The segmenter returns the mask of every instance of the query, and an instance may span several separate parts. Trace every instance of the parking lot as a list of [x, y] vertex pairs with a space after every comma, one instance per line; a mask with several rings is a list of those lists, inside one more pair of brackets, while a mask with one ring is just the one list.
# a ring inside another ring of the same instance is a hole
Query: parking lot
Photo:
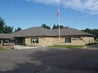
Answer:
[[[83, 49], [60, 49], [44, 48], [33, 48], [33, 49], [11, 50], [4, 50], [0, 51], [0, 73], [98, 73], [98, 52], [97, 48], [93, 50], [93, 48], [89, 50]], [[92, 47], [94, 47], [93, 45]]]
[[98, 44], [95, 44], [90, 46], [93, 50], [93, 48], [98, 49]]

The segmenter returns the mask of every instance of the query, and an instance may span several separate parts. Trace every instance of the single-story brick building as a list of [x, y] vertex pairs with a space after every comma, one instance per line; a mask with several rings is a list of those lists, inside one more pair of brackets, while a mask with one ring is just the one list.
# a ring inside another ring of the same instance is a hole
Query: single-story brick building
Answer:
[[87, 33], [86, 33], [82, 31], [76, 30], [78, 29], [68, 28], [69, 27], [60, 29], [60, 39], [59, 41], [58, 33], [58, 29], [49, 29], [51, 30], [40, 27], [34, 27], [32, 28], [31, 28], [24, 30], [14, 33], [13, 34], [15, 38], [16, 42], [16, 44], [21, 44], [19, 45], [24, 44], [30, 46], [36, 45], [39, 46], [43, 46], [58, 45], [84, 45], [94, 43], [94, 35]]
[[[1, 33], [0, 36], [0, 42], [2, 39], [5, 40], [9, 40], [14, 38], [14, 44], [19, 45], [35, 46], [44, 46], [59, 45], [83, 45], [90, 44], [94, 43], [94, 35], [87, 33], [84, 32], [79, 30], [67, 27], [60, 29], [60, 39], [59, 40], [58, 32], [59, 30], [57, 29], [47, 29], [40, 27], [33, 27], [28, 29], [27, 29], [11, 34], [7, 35], [9, 34], [6, 35], [5, 33], [6, 37], [10, 36], [9, 37], [11, 38], [7, 38], [2, 37]], [[5, 41], [2, 41], [2, 42], [3, 43]]]

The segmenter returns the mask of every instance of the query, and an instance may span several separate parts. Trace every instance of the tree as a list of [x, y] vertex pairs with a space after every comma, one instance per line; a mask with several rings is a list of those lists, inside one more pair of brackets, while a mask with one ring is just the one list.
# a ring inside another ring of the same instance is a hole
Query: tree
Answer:
[[87, 28], [84, 30], [82, 31], [95, 35], [98, 39], [98, 29], [91, 29]]
[[13, 27], [8, 26], [4, 24], [6, 23], [4, 21], [0, 16], [0, 33], [12, 33], [13, 31]]
[[5, 25], [3, 29], [3, 33], [12, 33], [13, 31], [13, 27], [12, 27]]
[[16, 30], [15, 28], [15, 32], [17, 32], [22, 30], [19, 26]]
[[56, 29], [60, 27], [60, 28], [64, 28], [64, 26], [62, 25], [56, 25], [54, 24], [52, 28], [52, 29]]
[[52, 28], [52, 29], [56, 29], [58, 27], [54, 24]]
[[50, 29], [50, 26], [46, 25], [47, 24], [42, 24], [41, 27], [48, 29]]
[[90, 33], [91, 30], [88, 28], [86, 28], [86, 29], [82, 31]]
[[3, 29], [5, 24], [2, 18], [0, 16], [0, 33], [3, 33]]

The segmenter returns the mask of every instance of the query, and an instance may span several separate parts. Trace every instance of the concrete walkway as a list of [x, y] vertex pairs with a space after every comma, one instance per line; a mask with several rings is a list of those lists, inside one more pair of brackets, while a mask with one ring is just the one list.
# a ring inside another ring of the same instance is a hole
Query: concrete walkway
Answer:
[[38, 46], [34, 46], [32, 47], [26, 46], [16, 45], [15, 44], [14, 49], [29, 49], [38, 48]]

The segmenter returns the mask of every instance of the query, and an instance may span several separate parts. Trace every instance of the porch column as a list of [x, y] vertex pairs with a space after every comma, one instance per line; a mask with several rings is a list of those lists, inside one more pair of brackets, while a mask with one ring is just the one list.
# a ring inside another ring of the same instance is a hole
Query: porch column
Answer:
[[3, 46], [3, 40], [0, 40], [1, 42], [1, 46]]

